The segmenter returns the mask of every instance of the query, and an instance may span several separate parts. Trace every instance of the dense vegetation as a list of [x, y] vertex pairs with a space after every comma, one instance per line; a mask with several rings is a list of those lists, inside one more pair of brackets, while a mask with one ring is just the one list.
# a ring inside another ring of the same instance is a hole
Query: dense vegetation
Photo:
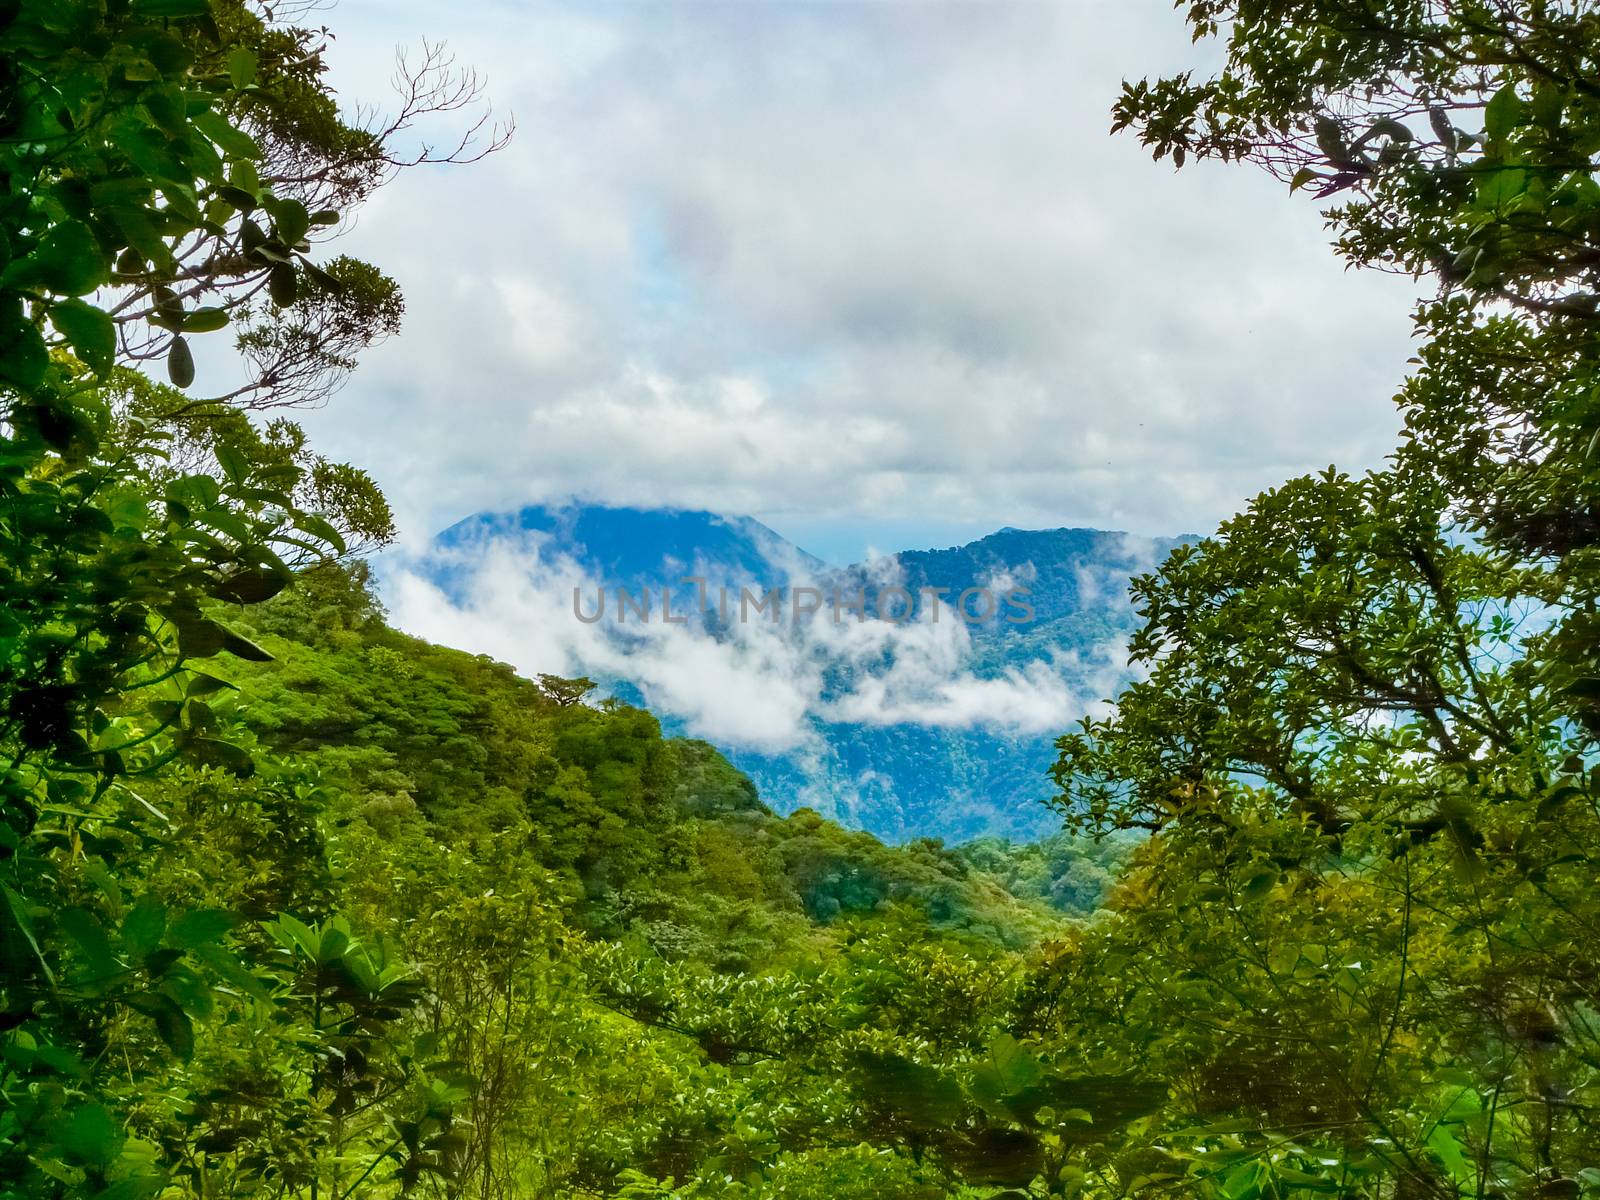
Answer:
[[[161, 912], [223, 912], [264, 932], [257, 980], [280, 1004], [269, 1019], [251, 992], [212, 999], [184, 1065], [149, 1066], [137, 1094], [185, 1092], [208, 1098], [191, 1112], [135, 1113], [132, 1128], [185, 1163], [204, 1163], [208, 1192], [321, 1186], [341, 1194], [369, 1167], [380, 1181], [435, 1167], [450, 1191], [495, 1195], [610, 1194], [625, 1170], [666, 1177], [793, 1170], [867, 1190], [914, 1170], [879, 1154], [857, 1161], [863, 1118], [832, 1085], [863, 1053], [992, 1032], [981, 1020], [1019, 986], [1028, 949], [1064, 926], [1061, 912], [1017, 897], [938, 842], [892, 848], [804, 811], [776, 818], [745, 779], [704, 743], [664, 740], [650, 714], [618, 704], [586, 705], [584, 681], [526, 681], [488, 660], [418, 642], [386, 627], [356, 572], [324, 567], [238, 624], [274, 661], [232, 671], [239, 699], [214, 711], [238, 742], [249, 742], [255, 769], [246, 779], [182, 767], [140, 787], [149, 846], [130, 884]], [[331, 1012], [292, 1015], [296, 955], [310, 1003], [335, 1001]], [[1064, 901], [1099, 901], [1093, 874], [1073, 879]], [[393, 1144], [427, 1111], [423, 1140], [397, 1156]], [[117, 1045], [159, 1044], [160, 1027], [125, 1031]], [[990, 844], [983, 855], [999, 867], [1027, 852]], [[804, 1169], [765, 1162], [780, 1148], [803, 1155]], [[299, 1177], [280, 1177], [288, 1154], [300, 1155]]]
[[[1382, 472], [1291, 480], [1138, 583], [1146, 675], [1104, 719], [1063, 738], [1055, 772], [1068, 829], [1108, 841], [888, 847], [802, 812], [782, 820], [707, 746], [665, 739], [647, 712], [589, 700], [586, 680], [521, 680], [497, 664], [417, 643], [385, 627], [347, 550], [390, 536], [388, 508], [360, 470], [320, 459], [278, 407], [321, 397], [364, 345], [398, 326], [400, 293], [371, 265], [323, 256], [315, 241], [400, 164], [390, 139], [427, 107], [459, 110], [473, 89], [430, 57], [394, 121], [360, 129], [340, 118], [323, 81], [318, 37], [232, 0], [12, 0], [1, 27], [0, 252], [0, 595], [0, 1195], [20, 1197], [695, 1197], [1180, 1196], [1573, 1197], [1600, 1195], [1600, 903], [1593, 886], [1600, 835], [1597, 442], [1600, 438], [1600, 11], [1585, 1], [1189, 0], [1194, 32], [1227, 42], [1220, 75], [1129, 84], [1115, 114], [1161, 155], [1255, 160], [1338, 203], [1328, 216], [1350, 261], [1435, 278], [1441, 292], [1418, 312], [1418, 367], [1400, 390], [1407, 436]], [[229, 327], [252, 373], [224, 397], [197, 400], [190, 338]], [[162, 360], [171, 387], [129, 369]]]

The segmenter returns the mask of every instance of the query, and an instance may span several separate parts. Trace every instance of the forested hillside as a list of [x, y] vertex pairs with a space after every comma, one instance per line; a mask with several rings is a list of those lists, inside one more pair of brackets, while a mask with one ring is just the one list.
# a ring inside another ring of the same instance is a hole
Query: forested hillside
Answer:
[[[237, 697], [209, 708], [215, 731], [252, 750], [254, 768], [244, 779], [201, 768], [141, 786], [120, 838], [144, 849], [125, 877], [142, 898], [97, 954], [177, 952], [234, 927], [259, 929], [268, 961], [185, 1016], [161, 1008], [152, 1025], [106, 1031], [107, 1046], [142, 1063], [141, 1091], [190, 1097], [178, 1111], [140, 1106], [130, 1129], [189, 1164], [210, 1189], [353, 1184], [410, 1121], [420, 1121], [412, 1167], [490, 1195], [609, 1195], [635, 1175], [714, 1178], [762, 1170], [873, 1196], [941, 1177], [889, 1152], [854, 1149], [874, 1128], [833, 1078], [860, 1060], [864, 1095], [914, 1047], [989, 1039], [1032, 954], [1100, 901], [1107, 876], [1068, 851], [1048, 866], [1019, 862], [1012, 892], [974, 863], [1006, 871], [1013, 851], [992, 845], [954, 852], [930, 841], [895, 849], [804, 812], [776, 818], [748, 782], [705, 743], [664, 740], [650, 714], [618, 704], [584, 705], [584, 683], [521, 680], [498, 663], [418, 642], [386, 627], [356, 573], [326, 567], [234, 626], [274, 660], [229, 671]], [[188, 1057], [181, 1067], [148, 1074], [163, 1036]]]
[[558, 883], [573, 922], [604, 937], [635, 935], [664, 954], [744, 969], [772, 962], [785, 935], [810, 923], [901, 908], [945, 929], [1019, 949], [1057, 927], [1056, 915], [1092, 913], [1108, 888], [1104, 853], [1068, 842], [1047, 860], [1038, 849], [991, 842], [947, 850], [931, 839], [893, 848], [804, 811], [778, 818], [750, 782], [705, 742], [663, 738], [652, 714], [616, 702], [584, 703], [590, 684], [548, 676], [531, 683], [491, 660], [420, 642], [388, 628], [364, 584], [365, 572], [327, 567], [239, 624], [274, 660], [236, 672], [238, 729], [274, 760], [301, 764], [342, 800], [337, 821], [361, 820], [386, 839], [440, 841], [493, 838], [525, 843], [526, 869]]

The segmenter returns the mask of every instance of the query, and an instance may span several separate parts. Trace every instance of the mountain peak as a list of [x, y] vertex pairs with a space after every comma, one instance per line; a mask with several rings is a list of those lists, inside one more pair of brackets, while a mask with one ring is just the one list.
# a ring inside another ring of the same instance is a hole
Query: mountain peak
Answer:
[[684, 574], [708, 574], [720, 578], [768, 581], [777, 586], [795, 575], [823, 570], [822, 562], [759, 521], [747, 516], [727, 516], [704, 510], [672, 508], [643, 508], [573, 502], [561, 505], [531, 505], [511, 513], [478, 513], [446, 529], [434, 540], [438, 549], [453, 550], [510, 537], [527, 537], [539, 546], [541, 555], [570, 557], [598, 578], [622, 585], [674, 586]]

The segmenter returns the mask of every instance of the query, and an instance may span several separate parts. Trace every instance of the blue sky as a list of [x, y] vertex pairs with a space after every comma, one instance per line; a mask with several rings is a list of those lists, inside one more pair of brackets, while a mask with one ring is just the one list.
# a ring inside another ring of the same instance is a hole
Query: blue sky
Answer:
[[1326, 464], [1372, 466], [1392, 444], [1397, 421], [1389, 398], [1406, 367], [1410, 282], [1346, 272], [1330, 253], [1315, 206], [1247, 167], [1174, 171], [1107, 129], [1119, 80], [1195, 64], [1197, 53], [1167, 0], [808, 3], [659, 1], [591, 4], [345, 0], [331, 11], [333, 80], [347, 102], [384, 104], [394, 48], [439, 38], [487, 77], [490, 98], [518, 120], [512, 146], [481, 165], [406, 173], [363, 210], [341, 249], [371, 258], [399, 278], [409, 302], [405, 332], [374, 350], [343, 391], [307, 421], [321, 448], [371, 469], [396, 505], [406, 541], [417, 542], [470, 512], [568, 498], [748, 513], [826, 558], [963, 541], [1002, 526], [1083, 525], [1161, 535], [1208, 529], [1263, 487]]

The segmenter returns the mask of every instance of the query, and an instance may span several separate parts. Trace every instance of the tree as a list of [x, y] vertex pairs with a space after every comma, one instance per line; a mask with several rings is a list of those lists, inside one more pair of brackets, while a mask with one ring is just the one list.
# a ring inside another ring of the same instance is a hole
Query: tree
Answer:
[[[1591, 549], [1600, 544], [1594, 449], [1600, 414], [1595, 402], [1600, 336], [1600, 86], [1595, 83], [1600, 43], [1600, 9], [1591, 3], [1298, 0], [1194, 0], [1185, 6], [1196, 37], [1226, 37], [1225, 65], [1217, 76], [1197, 83], [1190, 75], [1124, 85], [1113, 126], [1132, 128], [1156, 156], [1246, 159], [1340, 204], [1325, 213], [1341, 254], [1353, 264], [1431, 278], [1439, 297], [1419, 309], [1420, 364], [1398, 396], [1408, 421], [1400, 459], [1409, 469], [1439, 475], [1448, 489], [1449, 513], [1516, 557], [1563, 564], [1547, 583], [1551, 601], [1568, 610], [1566, 648], [1575, 664], [1569, 687], [1595, 674]], [[1578, 696], [1587, 720], [1600, 713]]]
[[1600, 123], [1600, 12], [1592, 4], [1193, 0], [1185, 6], [1196, 36], [1226, 39], [1220, 74], [1127, 84], [1113, 116], [1161, 156], [1251, 160], [1339, 205], [1325, 213], [1349, 262], [1434, 278], [1440, 295], [1418, 309], [1419, 368], [1400, 390], [1406, 434], [1390, 468], [1357, 479], [1333, 471], [1283, 484], [1134, 586], [1146, 622], [1133, 647], [1151, 674], [1124, 694], [1117, 714], [1062, 739], [1056, 774], [1068, 820], [1085, 829], [1144, 828], [1153, 834], [1111, 901], [1116, 912], [1039, 976], [1033, 1019], [1082, 1053], [1155, 1068], [1172, 1088], [1166, 1116], [1099, 1177], [1123, 1189], [1135, 1178], [1204, 1195], [1591, 1195], [1600, 1148], [1587, 1116], [1597, 1046], [1590, 1008], [1600, 984], [1588, 951], [1600, 927], [1588, 884], [1600, 850], [1595, 764], [1595, 441]]
[[[289, 346], [295, 370], [269, 369], [230, 399], [258, 407], [313, 398], [364, 342], [392, 327], [400, 312], [393, 283], [360, 263], [315, 264], [310, 242], [399, 163], [384, 133], [343, 123], [324, 84], [316, 34], [279, 25], [237, 0], [147, 0], [109, 6], [75, 0], [15, 0], [0, 27], [0, 435], [0, 834], [0, 1190], [10, 1195], [143, 1196], [163, 1186], [177, 1162], [129, 1131], [129, 1109], [149, 1099], [122, 1089], [105, 1060], [116, 1030], [127, 1076], [152, 1078], [195, 1053], [195, 1025], [216, 1013], [215, 983], [289, 1018], [299, 1000], [252, 971], [229, 914], [206, 906], [169, 907], [137, 870], [164, 819], [132, 785], [176, 762], [243, 777], [256, 766], [226, 712], [226, 670], [200, 660], [267, 656], [228, 622], [226, 609], [271, 599], [306, 565], [345, 553], [345, 538], [319, 507], [369, 542], [389, 535], [388, 509], [365, 475], [310, 455], [292, 424], [258, 428], [212, 401], [191, 402], [129, 375], [118, 364], [163, 357], [174, 389], [195, 382], [190, 339], [251, 313], [244, 350]], [[447, 63], [432, 55], [394, 132], [429, 107], [465, 103], [473, 91], [449, 91]], [[401, 967], [353, 957], [344, 955], [358, 989], [369, 966], [386, 989]], [[411, 1132], [425, 1141], [446, 1116], [426, 1099]], [[429, 1150], [402, 1137], [402, 1174], [429, 1162]]]

